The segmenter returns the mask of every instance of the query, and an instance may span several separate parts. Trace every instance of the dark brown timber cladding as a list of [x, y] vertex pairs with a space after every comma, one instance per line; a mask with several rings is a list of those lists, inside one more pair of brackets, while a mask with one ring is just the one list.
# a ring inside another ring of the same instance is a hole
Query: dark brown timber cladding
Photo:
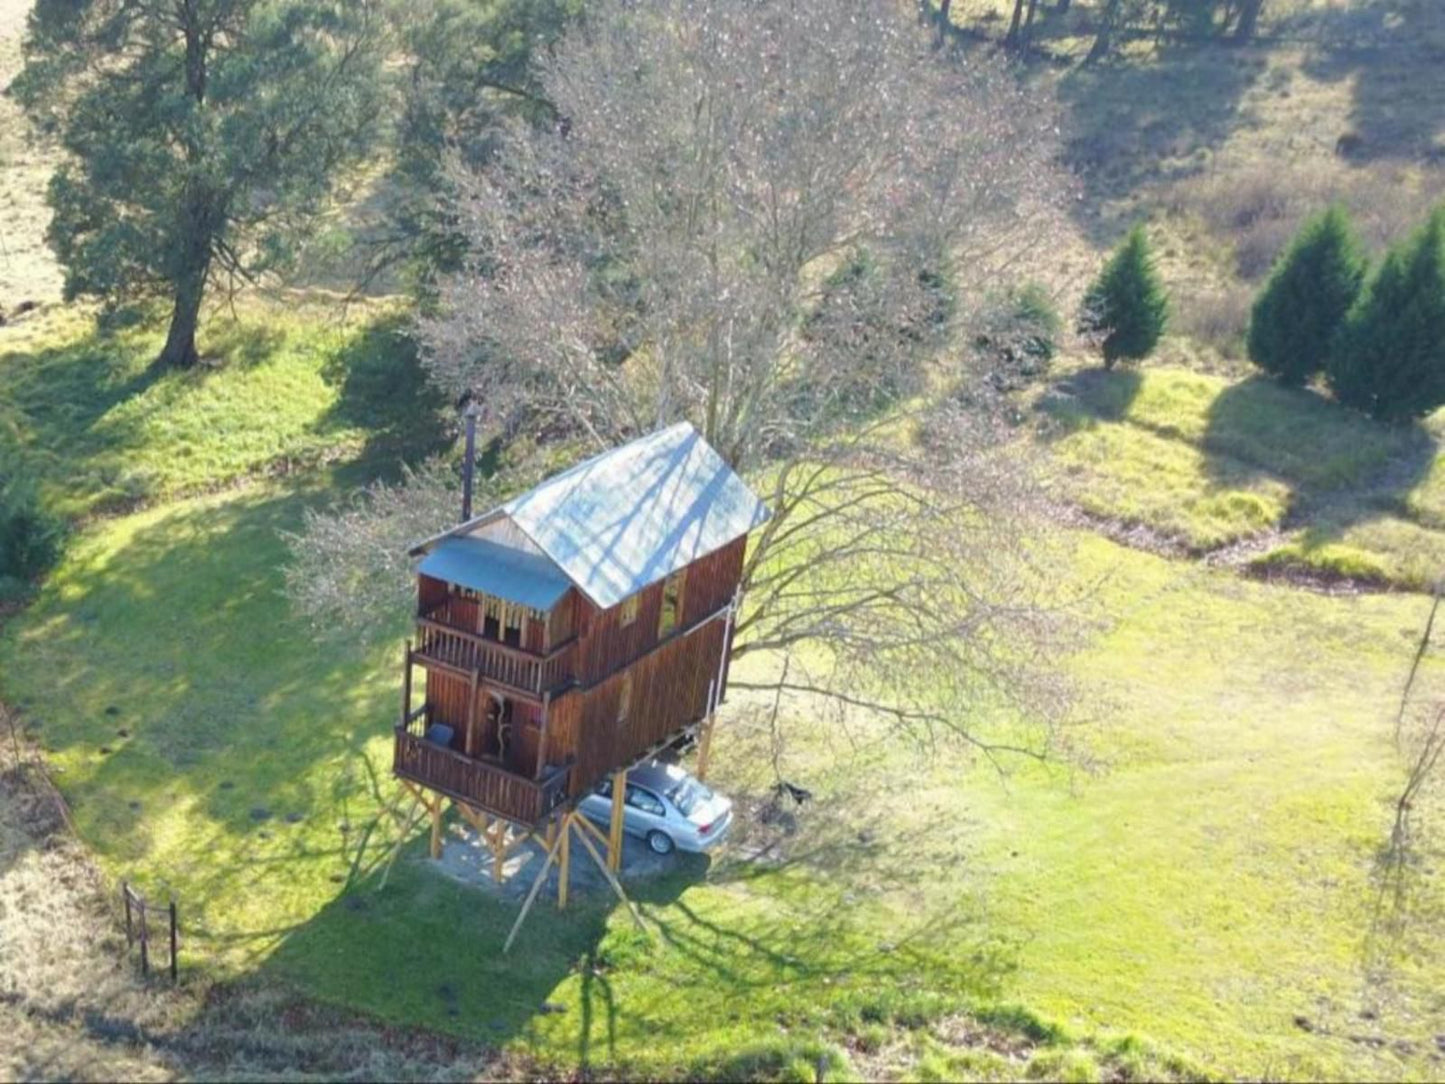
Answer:
[[[640, 592], [636, 619], [626, 627], [622, 625], [623, 603], [601, 612], [584, 600], [578, 599], [578, 607], [584, 614], [581, 622], [582, 648], [577, 661], [580, 680], [585, 684], [598, 682], [646, 652], [656, 644], [664, 583], [658, 581]], [[741, 575], [746, 538], [742, 537], [686, 567], [682, 609], [678, 629], [687, 628], [722, 607], [731, 599]]]
[[[725, 630], [722, 618], [673, 638], [623, 672], [610, 677], [583, 695], [576, 762], [569, 789], [573, 796], [585, 793], [610, 771], [628, 765], [653, 746], [702, 718], [705, 712], [709, 683], [716, 679]], [[630, 678], [631, 686], [628, 712], [624, 720], [617, 719], [621, 684]]]

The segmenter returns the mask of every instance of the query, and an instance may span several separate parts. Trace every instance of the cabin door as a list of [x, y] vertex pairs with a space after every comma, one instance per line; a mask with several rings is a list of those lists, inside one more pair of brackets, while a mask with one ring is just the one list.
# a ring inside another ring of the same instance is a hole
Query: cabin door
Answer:
[[487, 692], [484, 732], [486, 740], [486, 751], [504, 764], [509, 764], [514, 743], [514, 738], [512, 722], [513, 716], [513, 706], [511, 701], [497, 693]]

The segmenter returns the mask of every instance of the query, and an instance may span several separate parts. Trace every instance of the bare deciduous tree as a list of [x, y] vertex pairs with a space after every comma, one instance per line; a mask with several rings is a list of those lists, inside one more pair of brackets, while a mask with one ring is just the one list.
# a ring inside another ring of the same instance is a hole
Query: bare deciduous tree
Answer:
[[[517, 125], [486, 170], [455, 170], [455, 215], [471, 246], [466, 270], [442, 282], [439, 309], [419, 323], [429, 375], [452, 394], [471, 394], [498, 427], [566, 436], [601, 448], [685, 416], [766, 494], [775, 514], [750, 553], [736, 653], [797, 652], [786, 683], [882, 715], [917, 733], [957, 732], [988, 750], [1046, 754], [1057, 733], [1011, 727], [985, 736], [975, 724], [981, 699], [1007, 704], [1011, 721], [1059, 719], [1067, 693], [1047, 652], [1060, 628], [1030, 517], [1030, 478], [985, 394], [944, 361], [978, 283], [1043, 242], [1063, 185], [1055, 171], [1053, 119], [998, 60], [932, 50], [928, 33], [895, 4], [868, 1], [598, 0], [545, 64], [540, 82], [562, 120], [547, 132]], [[349, 524], [317, 518], [296, 545], [303, 561], [343, 548]], [[324, 613], [326, 586], [301, 601]]]

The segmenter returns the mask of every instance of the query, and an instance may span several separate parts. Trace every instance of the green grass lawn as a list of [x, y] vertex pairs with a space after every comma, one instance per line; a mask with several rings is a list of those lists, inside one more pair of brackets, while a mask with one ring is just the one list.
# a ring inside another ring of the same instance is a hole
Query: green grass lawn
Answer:
[[[275, 482], [98, 524], [75, 543], [34, 607], [8, 629], [1, 655], [4, 697], [22, 705], [58, 769], [80, 830], [110, 872], [177, 895], [187, 920], [187, 964], [230, 976], [277, 976], [311, 994], [393, 1020], [503, 1043], [548, 1062], [732, 1074], [807, 1064], [813, 1044], [849, 1045], [848, 1034], [944, 1017], [956, 1008], [1014, 1002], [1067, 1029], [1062, 1050], [1097, 1068], [1108, 1035], [1135, 1034], [1218, 1075], [1426, 1074], [1426, 1062], [1344, 1039], [1355, 1030], [1426, 1044], [1445, 970], [1437, 948], [1416, 959], [1414, 976], [1385, 992], [1363, 982], [1359, 959], [1371, 908], [1369, 876], [1401, 770], [1388, 739], [1390, 707], [1425, 606], [1417, 596], [1330, 599], [1179, 565], [1079, 535], [1078, 577], [1108, 585], [1094, 603], [1112, 625], [1077, 663], [1093, 682], [1101, 727], [1088, 744], [1108, 762], [1097, 775], [1025, 774], [1006, 787], [955, 749], [926, 751], [878, 739], [850, 752], [796, 704], [785, 768], [817, 793], [780, 865], [685, 863], [675, 876], [633, 887], [659, 937], [645, 945], [606, 900], [590, 900], [561, 916], [544, 907], [509, 958], [498, 953], [514, 909], [434, 874], [414, 843], [378, 892], [390, 822], [367, 832], [393, 791], [387, 733], [398, 689], [394, 647], [323, 646], [294, 623], [279, 592], [280, 540], [312, 493]], [[717, 744], [718, 780], [740, 796], [763, 794], [770, 777], [762, 741], [740, 702]], [[940, 1074], [950, 1058], [921, 1039], [893, 1056]]]
[[1193, 551], [1203, 552], [1279, 530], [1287, 535], [1255, 560], [1258, 567], [1302, 570], [1418, 589], [1429, 584], [1445, 564], [1445, 478], [1438, 449], [1438, 418], [1417, 426], [1386, 427], [1344, 410], [1313, 390], [1286, 389], [1260, 377], [1236, 381], [1179, 368], [1145, 366], [1133, 370], [1078, 369], [1039, 399], [1050, 426], [1048, 440], [1060, 494], [1096, 516], [1151, 529]]
[[217, 316], [200, 341], [204, 363], [193, 371], [161, 371], [151, 364], [162, 342], [162, 330], [147, 326], [107, 328], [89, 317], [55, 309], [0, 331], [0, 467], [34, 476], [54, 510], [67, 516], [122, 511], [162, 499], [209, 490], [261, 474], [291, 472], [384, 449], [391, 456], [417, 453], [436, 432], [427, 430], [429, 399], [417, 394], [413, 350], [399, 331], [402, 316], [379, 305], [360, 306], [347, 317], [252, 302], [235, 317]]
[[[76, 511], [110, 508], [104, 471], [179, 460], [154, 493], [201, 493], [85, 524], [32, 606], [8, 624], [0, 641], [0, 697], [19, 706], [54, 765], [78, 827], [108, 873], [181, 902], [188, 970], [217, 978], [278, 983], [391, 1022], [474, 1038], [566, 1071], [581, 1065], [655, 1075], [811, 1077], [820, 1058], [837, 1074], [878, 1077], [1439, 1076], [1428, 1056], [1445, 1003], [1444, 914], [1426, 905], [1380, 949], [1371, 876], [1403, 769], [1390, 741], [1391, 708], [1426, 607], [1419, 595], [1328, 598], [1124, 549], [1085, 533], [1067, 535], [1066, 588], [1086, 584], [1095, 637], [1071, 664], [1086, 684], [1088, 770], [1024, 770], [1005, 784], [955, 746], [921, 749], [857, 725], [848, 743], [812, 704], [788, 701], [784, 772], [816, 793], [789, 835], [747, 818], [754, 841], [775, 834], [779, 861], [682, 861], [674, 874], [632, 886], [654, 935], [644, 941], [605, 897], [535, 914], [512, 956], [499, 953], [515, 908], [437, 874], [413, 837], [387, 875], [394, 838], [389, 730], [398, 696], [397, 641], [368, 644], [322, 641], [295, 620], [281, 594], [282, 538], [305, 509], [436, 439], [425, 409], [397, 395], [412, 364], [383, 319], [354, 329], [238, 326], [223, 369], [157, 376], [142, 365], [148, 346], [72, 328], [64, 342], [12, 344], [3, 359], [10, 452], [38, 469], [56, 506]], [[1133, 396], [1086, 386], [1069, 435], [1139, 434], [1175, 455], [1171, 472], [1138, 471], [1134, 489], [1156, 482], [1155, 510], [1173, 503], [1192, 475], [1215, 477], [1197, 417], [1229, 388], [1147, 370]], [[716, 745], [717, 781], [753, 811], [771, 786], [771, 749], [755, 707], [736, 696]], [[1241, 474], [1223, 489], [1282, 504], [1304, 483], [1259, 470], [1271, 437], [1231, 436]], [[276, 449], [305, 447], [333, 466], [276, 477]], [[1365, 434], [1334, 457], [1375, 467], [1389, 438]], [[1439, 850], [1426, 850], [1416, 881], [1438, 895]], [[145, 409], [117, 397], [116, 381], [139, 381]], [[1428, 690], [1445, 683], [1433, 654], [1423, 671]], [[227, 426], [203, 421], [217, 402], [230, 403]], [[276, 444], [251, 439], [276, 414]], [[249, 337], [271, 344], [247, 360]]]

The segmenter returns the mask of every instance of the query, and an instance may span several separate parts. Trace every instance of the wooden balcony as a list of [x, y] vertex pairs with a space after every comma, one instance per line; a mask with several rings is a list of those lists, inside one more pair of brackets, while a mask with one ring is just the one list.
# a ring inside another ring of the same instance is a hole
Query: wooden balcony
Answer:
[[527, 778], [498, 764], [467, 756], [448, 747], [429, 741], [423, 736], [427, 712], [419, 708], [405, 724], [395, 728], [394, 771], [396, 775], [488, 813], [500, 816], [519, 824], [535, 826], [565, 801], [571, 764], [550, 768], [539, 781]]
[[531, 652], [423, 616], [417, 620], [418, 643], [413, 653], [414, 660], [424, 665], [445, 667], [466, 675], [475, 670], [480, 676], [520, 694], [539, 700], [546, 693], [556, 694], [571, 685], [575, 679], [574, 662], [576, 640], [572, 639], [546, 653]]

